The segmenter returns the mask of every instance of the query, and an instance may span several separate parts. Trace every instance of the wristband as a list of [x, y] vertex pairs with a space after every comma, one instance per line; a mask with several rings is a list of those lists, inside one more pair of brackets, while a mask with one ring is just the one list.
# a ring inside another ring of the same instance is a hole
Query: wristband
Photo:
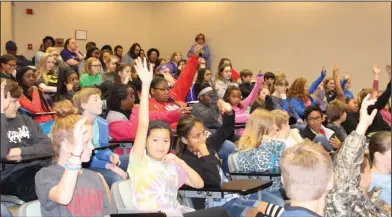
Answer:
[[257, 77], [263, 77], [265, 75], [263, 74], [258, 74]]
[[81, 168], [82, 168], [80, 164], [76, 164], [70, 163], [68, 160], [66, 163], [65, 161], [64, 168], [68, 170], [75, 171], [81, 170]]

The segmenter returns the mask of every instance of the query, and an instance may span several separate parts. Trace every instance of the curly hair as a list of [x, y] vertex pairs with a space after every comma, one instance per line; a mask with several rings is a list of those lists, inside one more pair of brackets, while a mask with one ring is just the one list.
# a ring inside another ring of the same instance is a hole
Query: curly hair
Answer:
[[287, 96], [289, 99], [294, 97], [300, 99], [304, 100], [302, 101], [306, 101], [309, 99], [309, 95], [308, 94], [305, 90], [305, 86], [307, 82], [306, 78], [300, 77], [295, 80], [294, 81], [288, 91]]

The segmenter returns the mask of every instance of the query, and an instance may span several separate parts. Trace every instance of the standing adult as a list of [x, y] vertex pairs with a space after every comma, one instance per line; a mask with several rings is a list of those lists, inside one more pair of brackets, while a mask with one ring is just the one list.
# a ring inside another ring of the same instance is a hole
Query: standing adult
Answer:
[[210, 50], [208, 44], [206, 44], [205, 37], [206, 36], [202, 33], [200, 33], [196, 35], [195, 40], [196, 43], [192, 45], [190, 49], [187, 54], [188, 58], [192, 55], [192, 52], [194, 48], [196, 45], [200, 45], [202, 46], [202, 50], [200, 58], [201, 57], [203, 57], [206, 61], [206, 68], [210, 69]]

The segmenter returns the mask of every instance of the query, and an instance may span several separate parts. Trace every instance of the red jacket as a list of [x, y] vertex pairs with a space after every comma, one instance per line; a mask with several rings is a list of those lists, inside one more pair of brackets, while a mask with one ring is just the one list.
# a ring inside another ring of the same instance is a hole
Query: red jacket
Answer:
[[232, 79], [233, 81], [237, 81], [240, 77], [239, 73], [234, 69], [232, 69]]
[[[135, 138], [138, 124], [138, 121], [139, 107], [134, 106], [132, 110], [132, 114], [130, 116], [128, 121], [121, 120], [109, 122], [109, 135], [112, 139], [117, 140], [132, 140]], [[149, 115], [149, 119], [152, 120], [162, 120], [169, 123], [169, 124], [173, 123], [177, 123], [180, 117], [180, 115], [178, 111], [169, 111], [167, 112], [150, 112]], [[108, 117], [108, 121], [110, 121], [109, 119]]]
[[[32, 92], [32, 101], [30, 101], [23, 93], [21, 96], [19, 100], [19, 102], [22, 108], [23, 108], [34, 114], [37, 113], [39, 113], [48, 112], [44, 110], [44, 106], [42, 105], [41, 100], [37, 89]], [[51, 120], [53, 119], [52, 115], [46, 115], [44, 116], [38, 116], [34, 118], [34, 120], [40, 123], [46, 122]], [[50, 108], [49, 108], [50, 110], [52, 109]]]
[[[154, 98], [150, 98], [149, 103], [149, 112], [161, 112], [172, 111], [180, 109], [181, 107], [185, 107], [186, 105], [185, 99], [187, 94], [193, 83], [193, 79], [196, 72], [197, 74], [198, 57], [191, 56], [187, 61], [186, 66], [171, 90], [170, 91], [170, 96], [175, 101], [171, 101], [164, 103], [157, 102]], [[172, 129], [176, 129], [177, 123], [172, 123], [171, 125]]]

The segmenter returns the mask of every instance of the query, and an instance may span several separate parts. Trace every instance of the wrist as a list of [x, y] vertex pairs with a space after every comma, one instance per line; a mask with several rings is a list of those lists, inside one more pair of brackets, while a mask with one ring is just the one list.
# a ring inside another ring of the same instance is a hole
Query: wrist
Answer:
[[364, 124], [363, 123], [359, 123], [357, 126], [356, 131], [359, 135], [365, 135], [366, 131], [368, 127]]

